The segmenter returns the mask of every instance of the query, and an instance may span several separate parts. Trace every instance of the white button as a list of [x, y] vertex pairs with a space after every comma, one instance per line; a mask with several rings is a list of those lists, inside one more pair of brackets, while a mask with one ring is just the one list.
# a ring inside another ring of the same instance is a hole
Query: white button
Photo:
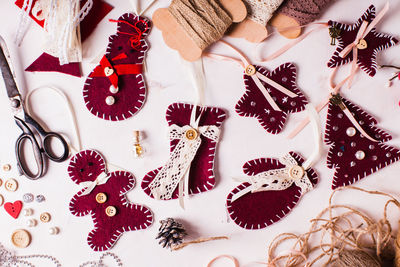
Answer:
[[118, 92], [119, 90], [117, 86], [117, 88], [112, 85], [109, 87], [109, 91], [114, 94]]
[[107, 96], [109, 97], [106, 97], [105, 101], [107, 105], [112, 105], [116, 102], [115, 101], [114, 97], [110, 96]]
[[304, 176], [305, 172], [303, 168], [300, 166], [296, 166], [298, 165], [291, 167], [289, 171], [289, 176], [294, 179], [296, 179], [294, 180], [300, 179]]
[[106, 67], [104, 68], [104, 72], [107, 77], [111, 76], [114, 72], [114, 70], [112, 68]]
[[13, 192], [15, 192], [17, 190], [18, 186], [18, 182], [14, 179], [11, 178], [9, 179], [5, 182], [5, 186], [6, 190]]

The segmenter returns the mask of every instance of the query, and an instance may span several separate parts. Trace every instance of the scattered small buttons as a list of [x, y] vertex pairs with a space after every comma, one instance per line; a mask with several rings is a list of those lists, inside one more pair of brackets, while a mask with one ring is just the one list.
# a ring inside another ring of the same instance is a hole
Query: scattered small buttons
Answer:
[[19, 230], [14, 231], [11, 236], [11, 241], [14, 245], [15, 246], [19, 248], [26, 248], [31, 242], [31, 237], [30, 233], [26, 230], [22, 229], [17, 229]]
[[355, 157], [359, 160], [361, 160], [365, 158], [365, 152], [361, 150], [360, 150], [355, 153]]
[[27, 203], [33, 202], [34, 198], [34, 195], [31, 193], [27, 193], [23, 195], [23, 200], [26, 204]]
[[59, 232], [59, 228], [57, 227], [53, 227], [49, 228], [49, 234], [52, 235], [57, 235]]
[[33, 210], [31, 208], [27, 208], [23, 210], [24, 217], [25, 216], [31, 216], [33, 214]]
[[30, 219], [26, 221], [26, 225], [29, 227], [33, 227], [37, 225], [37, 220], [35, 219]]
[[0, 194], [0, 206], [2, 206], [4, 202], [4, 198], [3, 195]]
[[5, 186], [6, 190], [13, 192], [15, 192], [18, 188], [18, 183], [15, 179], [11, 178], [7, 180], [6, 179]]
[[353, 127], [348, 127], [346, 130], [346, 134], [351, 137], [355, 135], [356, 133], [356, 129]]
[[113, 206], [109, 206], [105, 209], [105, 214], [106, 212], [107, 216], [112, 217], [116, 215], [117, 211], [115, 207]]
[[100, 203], [101, 204], [106, 202], [107, 200], [107, 195], [104, 193], [99, 193], [96, 195], [96, 199], [97, 203]]
[[42, 195], [37, 195], [36, 197], [36, 201], [39, 203], [43, 202], [44, 200], [45, 202], [45, 197]]
[[3, 171], [10, 171], [11, 169], [11, 165], [10, 164], [6, 164], [4, 165], [3, 166]]
[[49, 213], [45, 212], [41, 214], [40, 217], [40, 221], [43, 221], [41, 222], [46, 223], [50, 221], [51, 219], [51, 217]]

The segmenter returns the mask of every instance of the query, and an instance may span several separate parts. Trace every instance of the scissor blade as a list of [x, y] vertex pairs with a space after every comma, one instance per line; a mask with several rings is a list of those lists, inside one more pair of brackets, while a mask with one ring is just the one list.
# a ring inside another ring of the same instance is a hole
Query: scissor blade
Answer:
[[11, 98], [16, 96], [19, 95], [19, 92], [12, 72], [9, 64], [10, 60], [10, 56], [6, 47], [4, 40], [0, 37], [0, 67], [6, 88], [8, 97]]

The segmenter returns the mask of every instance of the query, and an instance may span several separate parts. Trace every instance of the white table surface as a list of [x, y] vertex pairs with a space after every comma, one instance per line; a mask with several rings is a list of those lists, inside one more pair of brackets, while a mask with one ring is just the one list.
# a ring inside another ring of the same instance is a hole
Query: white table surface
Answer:
[[[192, 197], [186, 203], [186, 211], [180, 208], [177, 201], [162, 202], [150, 199], [139, 186], [144, 174], [166, 163], [169, 153], [165, 113], [167, 105], [178, 101], [193, 102], [195, 94], [190, 82], [183, 78], [184, 74], [178, 54], [165, 45], [158, 29], [153, 29], [149, 38], [151, 48], [148, 53], [146, 78], [148, 86], [148, 97], [143, 109], [132, 118], [121, 122], [108, 122], [93, 116], [85, 107], [82, 96], [82, 89], [85, 77], [79, 78], [56, 73], [31, 73], [22, 71], [42, 53], [43, 30], [33, 22], [20, 47], [16, 47], [12, 41], [16, 28], [19, 9], [10, 1], [2, 0], [0, 6], [0, 33], [7, 42], [15, 64], [19, 86], [23, 95], [39, 86], [51, 84], [63, 89], [71, 100], [76, 113], [84, 147], [96, 149], [104, 155], [107, 161], [131, 171], [137, 179], [137, 186], [127, 194], [131, 201], [144, 204], [151, 208], [155, 215], [155, 223], [147, 230], [125, 233], [111, 251], [117, 254], [127, 266], [205, 266], [210, 259], [223, 253], [236, 256], [242, 265], [250, 266], [250, 262], [266, 260], [267, 246], [274, 236], [282, 232], [305, 232], [309, 226], [309, 220], [325, 207], [331, 191], [332, 170], [327, 168], [325, 164], [328, 147], [324, 146], [323, 156], [315, 166], [320, 176], [320, 181], [315, 189], [305, 195], [287, 217], [266, 229], [251, 231], [240, 228], [227, 218], [225, 203], [226, 195], [238, 184], [231, 179], [242, 175], [242, 166], [246, 161], [260, 157], [278, 157], [293, 149], [307, 157], [313, 149], [310, 137], [311, 127], [307, 128], [293, 140], [287, 140], [286, 136], [307, 113], [291, 114], [283, 132], [278, 135], [267, 134], [256, 119], [241, 117], [234, 112], [234, 106], [244, 91], [241, 68], [230, 62], [220, 62], [208, 59], [204, 60], [207, 82], [205, 105], [222, 107], [228, 112], [216, 157], [216, 169], [217, 183], [213, 190]], [[34, 208], [34, 219], [43, 211], [48, 211], [52, 216], [52, 221], [47, 225], [39, 222], [38, 226], [29, 229], [32, 235], [32, 244], [24, 249], [15, 249], [18, 255], [35, 254], [49, 254], [59, 259], [64, 266], [76, 266], [85, 261], [99, 258], [100, 254], [92, 251], [86, 242], [87, 234], [94, 228], [90, 216], [78, 218], [70, 214], [68, 207], [69, 201], [79, 188], [69, 179], [66, 170], [69, 161], [58, 164], [52, 162], [45, 177], [35, 182], [17, 175], [14, 157], [14, 143], [20, 132], [13, 120], [3, 84], [1, 82], [0, 99], [0, 164], [11, 163], [14, 168], [8, 174], [0, 170], [0, 177], [4, 180], [13, 176], [19, 183], [19, 189], [13, 193], [7, 192], [2, 185], [0, 192], [8, 202], [22, 199], [23, 193], [44, 194], [47, 200], [40, 204], [34, 202], [24, 206]], [[284, 55], [263, 65], [271, 70], [282, 63], [292, 60], [298, 67], [298, 85], [313, 104], [319, 103], [327, 93], [327, 80], [331, 70], [325, 66], [335, 47], [329, 45], [330, 39], [326, 29], [314, 33]], [[390, 145], [400, 146], [400, 129], [399, 118], [400, 82], [396, 80], [390, 89], [384, 86], [392, 70], [381, 70], [373, 79], [362, 72], [357, 73], [352, 90], [344, 89], [343, 94], [378, 118], [379, 126], [394, 135]], [[158, 231], [159, 220], [167, 217], [173, 217], [182, 220], [193, 238], [223, 235], [228, 235], [231, 239], [189, 246], [181, 251], [174, 252], [161, 248], [154, 239]], [[73, 133], [65, 107], [57, 95], [40, 92], [32, 96], [33, 115], [43, 121], [48, 128], [62, 133], [71, 138]], [[340, 0], [333, 3], [322, 16], [321, 21], [334, 20], [352, 23], [373, 3], [379, 11], [386, 1], [350, 1]], [[358, 182], [359, 187], [381, 190], [398, 195], [400, 188], [398, 184], [400, 165], [396, 163]], [[84, 45], [85, 57], [90, 58], [106, 47], [108, 36], [115, 32], [115, 24], [103, 20]], [[26, 218], [22, 214], [16, 221], [0, 207], [0, 242], [8, 248], [14, 249], [10, 239], [11, 231], [25, 227]], [[338, 199], [344, 203], [353, 204], [376, 215], [381, 214], [381, 201], [351, 192], [343, 192]], [[390, 10], [377, 27], [379, 31], [398, 35], [400, 22], [400, 2], [392, 0]], [[144, 143], [149, 153], [142, 159], [135, 159], [132, 154], [132, 132], [136, 128], [146, 133]], [[400, 45], [378, 54], [378, 62], [400, 65]], [[287, 42], [285, 38], [275, 35], [257, 50], [267, 56]], [[116, 19], [125, 12], [132, 10], [129, 1], [107, 0], [115, 7], [107, 17]], [[228, 39], [252, 59], [256, 58], [256, 45], [237, 39]], [[47, 231], [50, 226], [58, 226], [61, 230], [60, 235], [50, 236]], [[83, 65], [84, 76], [88, 74], [94, 66], [86, 61]], [[156, 7], [165, 7], [169, 2], [164, 0], [158, 2], [147, 14], [151, 14]], [[214, 45], [215, 51], [230, 54], [222, 45]], [[228, 262], [222, 260], [214, 266], [230, 266]], [[342, 78], [349, 70], [349, 65], [341, 69]], [[324, 123], [326, 115], [325, 109], [320, 115]], [[47, 264], [37, 262], [37, 266], [52, 266]]]

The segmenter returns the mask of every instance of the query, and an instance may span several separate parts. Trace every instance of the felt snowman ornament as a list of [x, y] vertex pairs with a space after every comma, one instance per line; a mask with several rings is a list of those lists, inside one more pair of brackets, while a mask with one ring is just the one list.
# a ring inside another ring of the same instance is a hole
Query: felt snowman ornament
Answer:
[[83, 96], [86, 106], [91, 113], [100, 118], [107, 120], [115, 121], [124, 120], [132, 116], [141, 109], [145, 101], [146, 95], [146, 88], [143, 73], [143, 67], [145, 55], [148, 49], [146, 38], [151, 28], [151, 23], [148, 19], [130, 13], [126, 13], [117, 20], [110, 20], [117, 23], [117, 33], [109, 37], [109, 43], [105, 54], [95, 68], [89, 75], [85, 83], [83, 90]]

